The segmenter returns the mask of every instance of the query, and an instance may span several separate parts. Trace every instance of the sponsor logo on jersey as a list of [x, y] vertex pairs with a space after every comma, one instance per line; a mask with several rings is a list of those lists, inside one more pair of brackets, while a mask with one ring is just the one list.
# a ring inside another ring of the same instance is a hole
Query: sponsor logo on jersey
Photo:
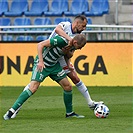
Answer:
[[57, 45], [57, 39], [54, 39], [54, 45]]

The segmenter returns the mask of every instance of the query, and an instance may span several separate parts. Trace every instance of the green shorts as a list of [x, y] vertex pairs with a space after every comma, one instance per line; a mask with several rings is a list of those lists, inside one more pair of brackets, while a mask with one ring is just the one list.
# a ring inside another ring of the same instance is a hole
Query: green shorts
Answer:
[[44, 79], [49, 76], [51, 79], [57, 82], [58, 82], [64, 78], [66, 77], [65, 71], [63, 70], [59, 63], [57, 63], [53, 66], [44, 68], [42, 72], [37, 71], [37, 63], [34, 63], [32, 74], [31, 81], [34, 81], [43, 82]]

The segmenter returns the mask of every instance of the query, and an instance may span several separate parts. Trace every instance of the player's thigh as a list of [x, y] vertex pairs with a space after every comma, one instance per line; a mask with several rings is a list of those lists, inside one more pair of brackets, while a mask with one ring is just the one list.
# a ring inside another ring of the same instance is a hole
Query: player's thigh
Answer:
[[65, 91], [71, 91], [72, 90], [72, 86], [70, 82], [69, 82], [67, 78], [68, 77], [62, 79], [62, 81], [61, 79], [59, 83]]
[[80, 80], [75, 70], [70, 71], [68, 74], [67, 72], [67, 76], [71, 79], [74, 84], [78, 83]]
[[34, 81], [43, 82], [44, 80], [50, 73], [49, 71], [46, 71], [45, 67], [42, 72], [38, 71], [37, 68], [37, 64], [34, 64], [31, 78], [31, 81]]
[[53, 68], [49, 76], [50, 78], [58, 83], [59, 81], [66, 77], [65, 71], [63, 70], [59, 63], [58, 63], [54, 66], [53, 67]]
[[65, 72], [59, 64], [56, 64], [54, 67], [54, 68], [50, 75], [49, 75], [51, 79], [55, 81], [60, 84], [63, 88], [65, 90], [69, 90], [67, 91], [71, 90], [71, 85], [67, 78], [66, 79], [66, 75]]

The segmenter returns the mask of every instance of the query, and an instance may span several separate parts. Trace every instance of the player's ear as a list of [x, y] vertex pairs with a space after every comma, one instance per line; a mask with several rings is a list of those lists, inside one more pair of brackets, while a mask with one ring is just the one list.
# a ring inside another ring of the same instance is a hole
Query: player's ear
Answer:
[[74, 39], [73, 42], [73, 44], [77, 44], [77, 40]]

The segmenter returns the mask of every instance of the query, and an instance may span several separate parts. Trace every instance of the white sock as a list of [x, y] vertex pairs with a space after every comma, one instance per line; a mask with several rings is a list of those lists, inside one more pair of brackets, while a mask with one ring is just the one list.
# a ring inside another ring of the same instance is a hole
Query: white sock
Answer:
[[13, 113], [15, 113], [15, 110], [12, 108], [8, 109]]
[[24, 89], [23, 91], [28, 90], [30, 87], [30, 82]]
[[89, 93], [87, 88], [81, 80], [80, 82], [76, 84], [76, 85], [78, 89], [82, 94], [85, 98], [88, 104], [91, 105], [93, 101], [92, 100]]
[[72, 114], [73, 112], [69, 113], [65, 113], [68, 115]]

